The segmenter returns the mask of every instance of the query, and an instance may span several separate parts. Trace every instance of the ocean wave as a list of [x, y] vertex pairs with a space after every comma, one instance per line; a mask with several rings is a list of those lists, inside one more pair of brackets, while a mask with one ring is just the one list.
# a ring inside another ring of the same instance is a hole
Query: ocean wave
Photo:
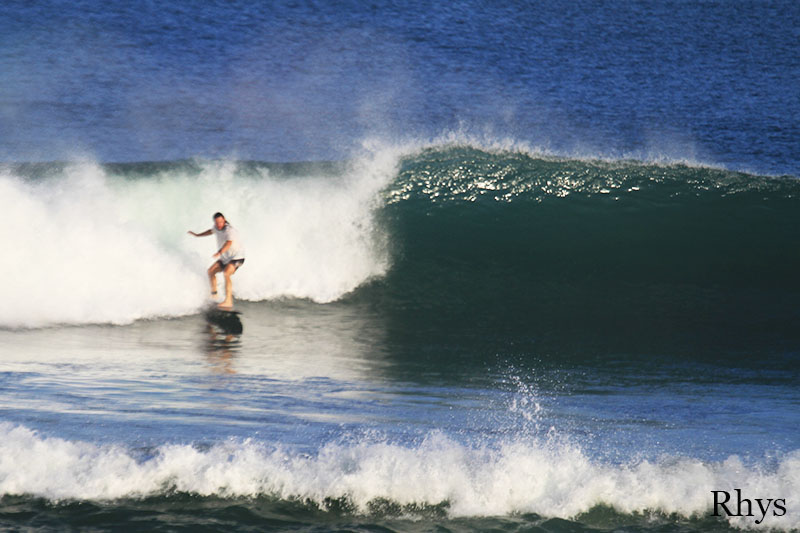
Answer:
[[404, 159], [396, 179], [383, 191], [387, 202], [380, 215], [392, 246], [392, 267], [381, 282], [359, 290], [355, 297], [378, 302], [392, 314], [405, 313], [417, 330], [474, 332], [540, 341], [581, 337], [627, 349], [699, 346], [707, 342], [720, 346], [776, 346], [797, 340], [797, 297], [800, 293], [796, 272], [800, 262], [800, 215], [796, 207], [800, 184], [795, 178], [774, 178], [681, 164], [660, 165], [633, 161], [587, 161], [537, 157], [525, 151], [498, 151], [455, 145], [428, 148]]
[[785, 499], [788, 511], [783, 515], [752, 516], [726, 517], [732, 527], [790, 530], [800, 527], [800, 518], [791, 505], [800, 498], [800, 451], [791, 452], [770, 464], [747, 465], [735, 455], [721, 462], [705, 462], [688, 457], [665, 457], [657, 461], [606, 464], [590, 459], [577, 447], [557, 440], [541, 441], [520, 438], [489, 446], [461, 444], [439, 433], [432, 433], [416, 445], [408, 446], [372, 440], [330, 443], [309, 454], [254, 441], [230, 441], [210, 446], [165, 445], [145, 451], [44, 437], [25, 427], [1, 424], [0, 433], [0, 495], [26, 495], [54, 501], [74, 500], [105, 501], [180, 493], [228, 498], [269, 496], [284, 500], [311, 502], [325, 510], [334, 502], [343, 502], [356, 514], [371, 513], [381, 501], [405, 509], [423, 509], [438, 506], [451, 517], [499, 516], [531, 512], [545, 517], [574, 518], [599, 506], [608, 506], [623, 514], [657, 513], [697, 519], [712, 514], [712, 490], [741, 490], [744, 496]]
[[[392, 145], [366, 144], [361, 155], [348, 162], [281, 164], [203, 161], [117, 164], [7, 165], [0, 170], [0, 206], [10, 221], [0, 232], [14, 266], [5, 299], [15, 304], [0, 309], [0, 327], [39, 327], [57, 324], [126, 323], [143, 318], [193, 314], [203, 305], [207, 291], [205, 273], [216, 243], [186, 236], [187, 229], [207, 230], [211, 213], [222, 211], [243, 234], [248, 260], [235, 279], [236, 298], [253, 301], [300, 297], [322, 303], [337, 301], [375, 279], [387, 279], [391, 290], [425, 298], [441, 297], [444, 285], [425, 272], [449, 271], [478, 287], [495, 274], [540, 287], [560, 278], [629, 283], [654, 280], [693, 285], [767, 283], [792, 288], [798, 258], [793, 244], [800, 238], [795, 205], [800, 189], [797, 179], [756, 176], [697, 165], [567, 159], [509, 140], [485, 141], [454, 135], [431, 142]], [[479, 272], [490, 263], [496, 272]]]

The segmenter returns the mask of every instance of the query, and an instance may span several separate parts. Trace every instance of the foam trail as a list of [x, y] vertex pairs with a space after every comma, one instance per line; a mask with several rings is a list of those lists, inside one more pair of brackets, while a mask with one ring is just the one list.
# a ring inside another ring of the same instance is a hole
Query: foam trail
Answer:
[[200, 163], [199, 175], [186, 169], [169, 170], [144, 178], [130, 179], [109, 174], [105, 169], [93, 164], [70, 165], [57, 177], [37, 180], [21, 178], [8, 171], [0, 175], [0, 208], [8, 221], [0, 230], [10, 268], [5, 293], [7, 304], [0, 309], [0, 327], [37, 327], [60, 323], [126, 323], [143, 317], [184, 315], [201, 307], [207, 293], [206, 269], [217, 244], [212, 237], [197, 240], [185, 234], [188, 229], [202, 231], [211, 227], [211, 214], [220, 210], [241, 230], [247, 251], [247, 264], [235, 278], [236, 298], [259, 300], [284, 296], [308, 298], [321, 302], [333, 301], [373, 276], [382, 275], [388, 265], [381, 235], [372, 218], [376, 192], [390, 180], [395, 162], [367, 158], [351, 165], [343, 175], [273, 179], [267, 170], [245, 176], [238, 174], [234, 163]]
[[[800, 450], [786, 455], [773, 470], [745, 466], [736, 456], [717, 464], [686, 458], [669, 458], [656, 463], [646, 462], [612, 466], [595, 462], [571, 445], [520, 440], [489, 447], [469, 447], [435, 432], [413, 448], [382, 442], [325, 445], [314, 455], [301, 454], [249, 441], [221, 443], [205, 451], [186, 445], [162, 445], [149, 459], [137, 460], [126, 449], [43, 437], [24, 427], [2, 424], [0, 430], [0, 495], [31, 495], [48, 499], [107, 500], [146, 497], [177, 491], [207, 496], [246, 497], [266, 495], [287, 499], [308, 499], [324, 507], [328, 498], [349, 500], [359, 512], [368, 512], [370, 502], [383, 498], [401, 505], [447, 503], [450, 516], [499, 516], [528, 511], [547, 517], [573, 518], [599, 504], [609, 505], [624, 513], [658, 512], [686, 517], [710, 515], [711, 490], [739, 488], [746, 494], [785, 498], [788, 503], [800, 498]], [[731, 517], [728, 522], [737, 527], [789, 530], [800, 527], [800, 516], [791, 507], [785, 516], [769, 516], [758, 526], [752, 517]]]

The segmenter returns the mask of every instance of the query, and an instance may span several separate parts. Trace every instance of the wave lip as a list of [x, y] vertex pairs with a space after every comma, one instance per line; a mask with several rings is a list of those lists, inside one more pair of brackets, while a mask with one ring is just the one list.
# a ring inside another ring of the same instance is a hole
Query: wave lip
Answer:
[[[0, 426], [0, 495], [30, 495], [54, 501], [71, 500], [109, 501], [124, 498], [141, 498], [178, 492], [212, 497], [269, 497], [312, 502], [324, 509], [334, 501], [347, 501], [355, 513], [368, 514], [379, 500], [410, 508], [443, 507], [450, 517], [504, 516], [519, 513], [535, 513], [543, 517], [574, 518], [599, 506], [607, 506], [626, 514], [656, 513], [698, 519], [711, 514], [711, 491], [738, 488], [754, 497], [782, 498], [791, 503], [800, 497], [800, 450], [787, 454], [772, 468], [746, 465], [735, 456], [717, 464], [677, 457], [619, 465], [599, 463], [588, 458], [579, 448], [558, 442], [509, 441], [492, 446], [467, 446], [435, 432], [413, 447], [383, 442], [332, 443], [323, 446], [314, 454], [304, 454], [252, 441], [231, 441], [203, 449], [187, 445], [165, 445], [139, 457], [119, 446], [102, 446], [43, 437], [24, 427]], [[753, 517], [727, 517], [728, 523], [734, 527], [791, 530], [800, 527], [797, 511], [789, 508], [785, 516], [768, 516], [758, 525]]]

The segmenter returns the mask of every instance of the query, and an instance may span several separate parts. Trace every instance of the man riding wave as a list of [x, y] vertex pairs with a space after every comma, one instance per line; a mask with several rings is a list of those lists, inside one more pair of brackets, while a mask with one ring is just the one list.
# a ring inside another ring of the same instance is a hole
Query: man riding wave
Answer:
[[209, 236], [213, 233], [217, 237], [218, 251], [212, 256], [219, 259], [208, 268], [208, 273], [211, 289], [212, 298], [217, 296], [217, 285], [216, 274], [222, 272], [225, 279], [225, 300], [218, 305], [219, 309], [231, 310], [233, 306], [233, 294], [231, 277], [244, 262], [244, 250], [238, 232], [225, 218], [222, 213], [217, 212], [213, 216], [214, 224], [212, 228], [200, 233], [189, 231], [188, 233], [197, 237]]

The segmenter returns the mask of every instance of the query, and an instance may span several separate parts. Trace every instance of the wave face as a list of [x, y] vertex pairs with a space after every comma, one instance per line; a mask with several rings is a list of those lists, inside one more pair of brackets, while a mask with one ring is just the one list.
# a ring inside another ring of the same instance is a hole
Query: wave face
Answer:
[[[557, 442], [519, 439], [488, 446], [462, 444], [434, 432], [412, 447], [371, 440], [327, 444], [311, 455], [248, 441], [233, 441], [208, 447], [169, 445], [139, 451], [43, 437], [23, 427], [2, 424], [0, 432], [0, 494], [34, 496], [56, 502], [65, 500], [110, 501], [190, 494], [203, 497], [240, 498], [272, 497], [287, 502], [304, 502], [326, 510], [343, 508], [356, 514], [412, 514], [444, 512], [451, 518], [534, 513], [541, 516], [573, 518], [604, 505], [626, 515], [643, 514], [690, 518], [709, 514], [708, 487], [738, 487], [745, 493], [779, 494], [789, 502], [800, 498], [800, 455], [793, 452], [768, 468], [747, 466], [736, 456], [715, 464], [677, 458], [612, 465], [593, 462], [576, 447]], [[779, 516], [770, 515], [755, 525], [753, 517], [729, 517], [730, 526], [791, 530], [800, 526], [796, 512]]]
[[222, 210], [244, 235], [248, 262], [235, 278], [237, 298], [254, 301], [291, 297], [326, 302], [355, 297], [384, 303], [392, 309], [434, 310], [466, 320], [485, 319], [506, 325], [535, 318], [539, 323], [596, 322], [601, 329], [609, 316], [631, 321], [632, 329], [643, 320], [666, 323], [687, 313], [697, 320], [726, 326], [757, 323], [786, 334], [799, 315], [793, 303], [800, 291], [796, 270], [800, 262], [800, 211], [796, 207], [800, 184], [795, 178], [769, 178], [698, 166], [546, 159], [527, 152], [448, 145], [400, 152], [380, 151], [346, 164], [290, 164], [189, 162], [105, 165], [8, 165], [0, 174], [0, 205], [8, 219], [2, 237], [16, 266], [6, 298], [15, 304], [0, 311], [0, 326], [34, 327], [58, 323], [123, 323], [145, 317], [182, 315], [196, 311], [206, 294], [204, 271], [211, 261], [214, 240], [189, 238], [185, 231], [208, 229], [211, 213]]
[[393, 309], [430, 310], [421, 315], [419, 327], [434, 324], [440, 332], [458, 323], [464, 331], [472, 328], [546, 336], [552, 333], [562, 342], [573, 334], [648, 340], [742, 339], [746, 334], [773, 340], [797, 339], [800, 253], [800, 212], [797, 208], [800, 184], [795, 178], [769, 178], [699, 166], [546, 159], [523, 152], [494, 152], [465, 147], [427, 149], [405, 160], [398, 176], [385, 192], [384, 223], [394, 245], [393, 267], [383, 286], [369, 294]]

